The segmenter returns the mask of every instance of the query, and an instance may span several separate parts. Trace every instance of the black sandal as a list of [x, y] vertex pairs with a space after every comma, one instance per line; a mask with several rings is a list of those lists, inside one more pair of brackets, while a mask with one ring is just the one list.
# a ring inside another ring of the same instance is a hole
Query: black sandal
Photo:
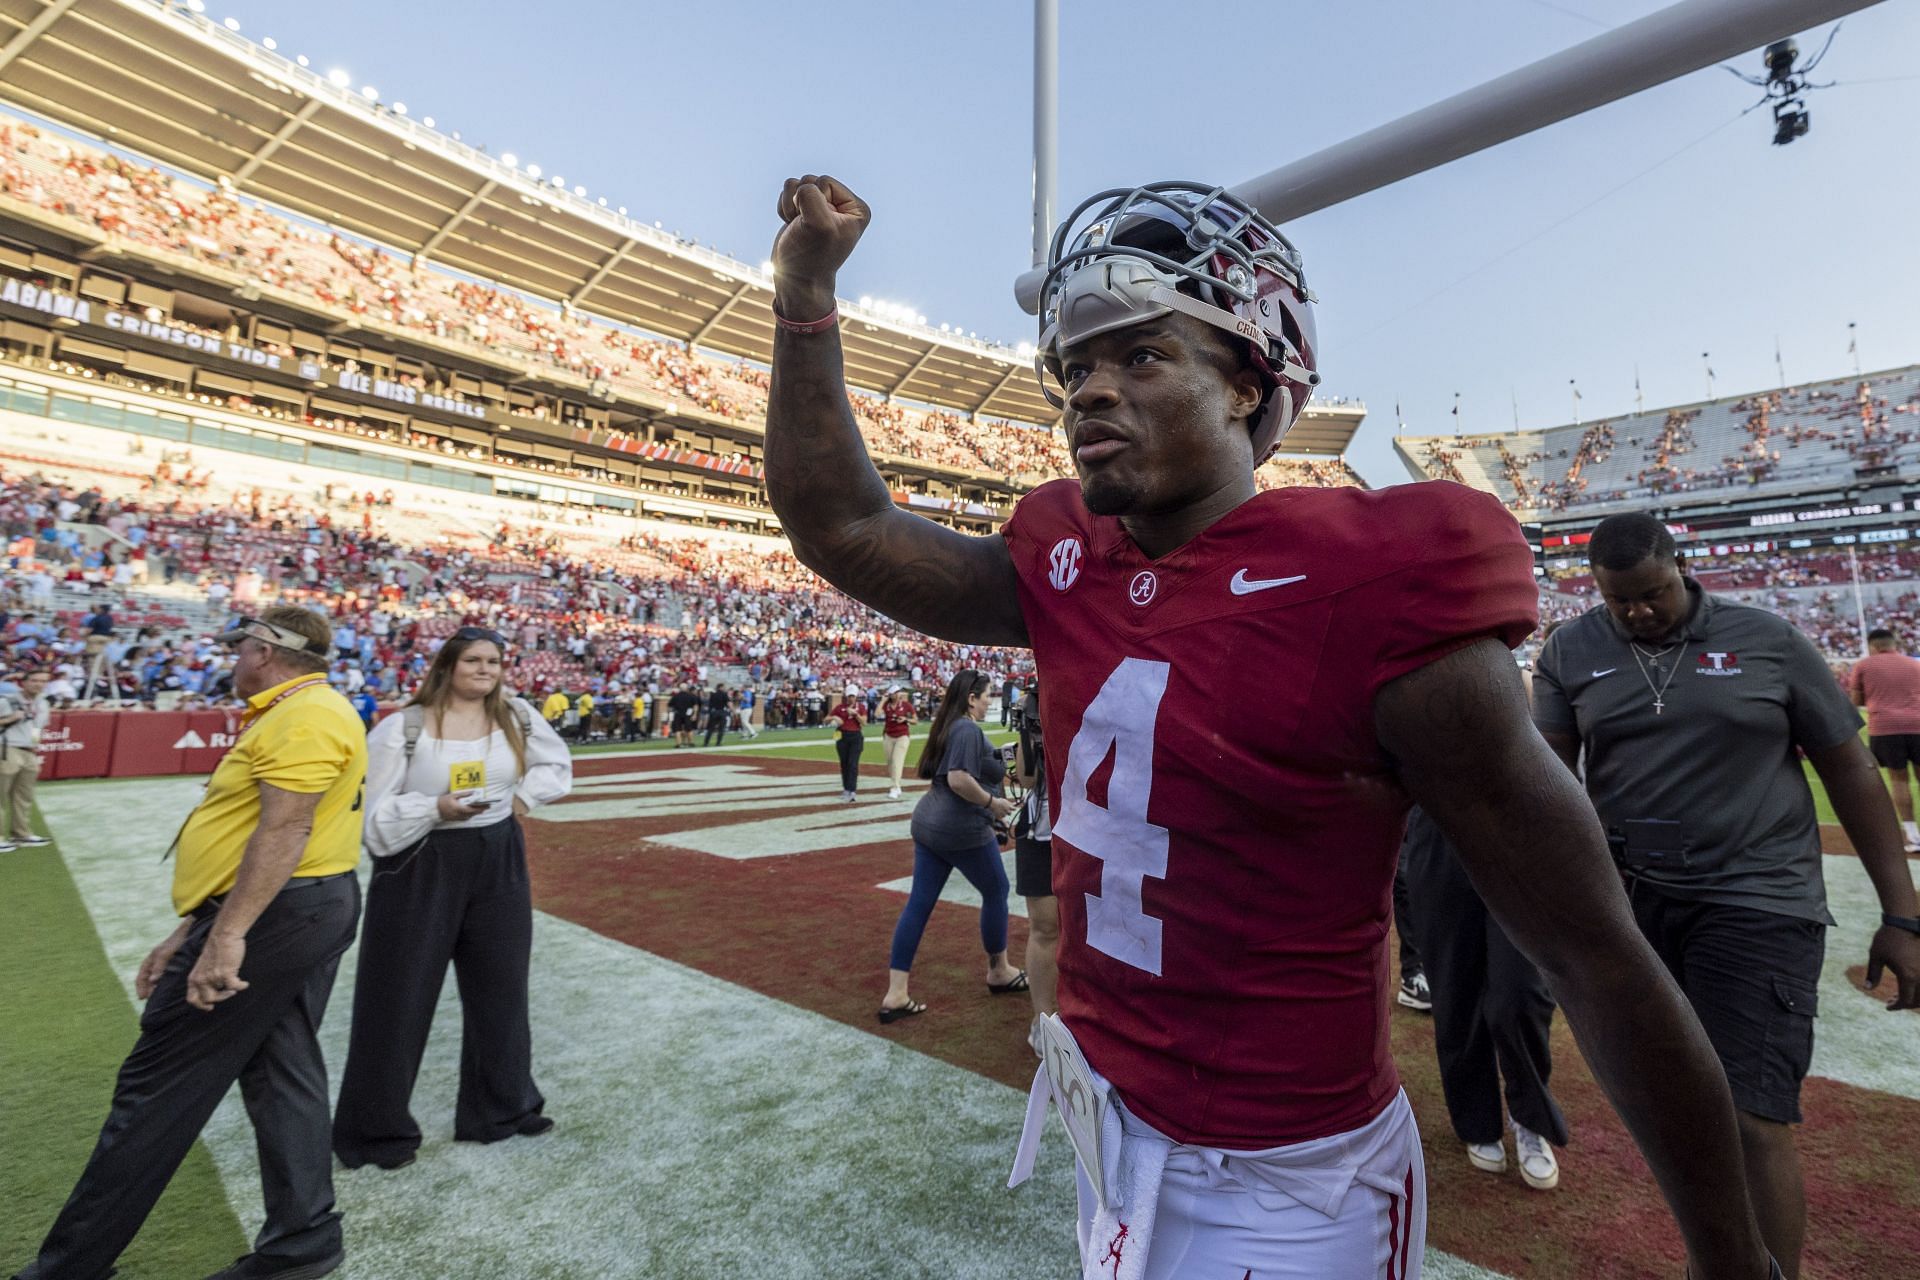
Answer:
[[878, 1010], [879, 1021], [883, 1024], [890, 1024], [902, 1019], [924, 1013], [928, 1007], [924, 1004], [910, 999], [906, 1004], [890, 1008], [884, 1006]]
[[1029, 988], [1028, 974], [1024, 969], [1017, 973], [1015, 977], [1002, 984], [987, 983], [987, 988], [991, 994], [998, 995], [1026, 992]]

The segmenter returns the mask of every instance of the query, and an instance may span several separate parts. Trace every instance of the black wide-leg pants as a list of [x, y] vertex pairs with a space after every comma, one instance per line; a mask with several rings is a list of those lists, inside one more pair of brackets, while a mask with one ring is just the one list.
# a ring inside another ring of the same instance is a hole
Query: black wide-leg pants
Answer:
[[21, 1280], [99, 1280], [131, 1242], [224, 1095], [237, 1079], [256, 1134], [266, 1215], [254, 1251], [291, 1266], [328, 1259], [342, 1247], [340, 1216], [335, 1207], [328, 1142], [328, 1091], [325, 1065], [317, 1037], [341, 956], [352, 941], [361, 903], [358, 881], [351, 873], [282, 890], [249, 930], [240, 973], [249, 986], [205, 1012], [186, 1004], [186, 982], [214, 926], [218, 911], [210, 905], [195, 913], [194, 925], [145, 1004], [138, 1039], [121, 1068], [108, 1117], [84, 1172]]
[[348, 1053], [333, 1123], [333, 1150], [348, 1167], [402, 1161], [422, 1143], [410, 1101], [449, 962], [462, 1000], [463, 1034], [453, 1136], [462, 1141], [491, 1142], [513, 1136], [521, 1123], [542, 1111], [545, 1101], [532, 1080], [528, 985], [532, 928], [530, 886], [520, 823], [512, 817], [484, 827], [433, 832], [418, 851], [376, 865], [367, 896]]
[[1513, 1120], [1560, 1146], [1568, 1141], [1567, 1123], [1548, 1085], [1551, 1072], [1550, 1029], [1555, 1003], [1543, 978], [1491, 917], [1450, 845], [1429, 817], [1416, 808], [1410, 819], [1401, 859], [1410, 901], [1410, 920], [1432, 994], [1435, 1040], [1445, 1099], [1456, 1135], [1466, 1143], [1493, 1143], [1503, 1138], [1502, 1091]]
[[842, 790], [850, 793], [858, 790], [860, 761], [864, 747], [864, 736], [860, 734], [842, 734], [836, 740], [836, 752], [839, 762]]

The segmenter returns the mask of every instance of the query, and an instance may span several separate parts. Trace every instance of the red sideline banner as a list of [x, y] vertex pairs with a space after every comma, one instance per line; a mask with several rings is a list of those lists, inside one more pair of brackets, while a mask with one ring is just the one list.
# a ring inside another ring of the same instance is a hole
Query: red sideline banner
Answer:
[[181, 772], [191, 774], [210, 774], [237, 739], [240, 715], [239, 709], [229, 710], [208, 710], [180, 713], [187, 722], [183, 733], [174, 745], [181, 749]]
[[234, 742], [238, 727], [238, 711], [171, 712], [86, 710], [53, 713], [39, 745], [43, 779], [153, 776], [210, 773]]
[[[194, 711], [96, 710], [54, 712], [39, 743], [42, 779], [154, 776], [210, 773], [238, 738], [240, 709]], [[380, 719], [393, 710], [382, 707]]]
[[50, 718], [38, 747], [41, 758], [41, 777], [48, 779], [105, 777], [110, 765], [117, 726], [123, 718], [122, 713], [107, 711], [55, 712]]
[[123, 721], [116, 731], [107, 775], [114, 777], [173, 775], [185, 772], [185, 746], [195, 740], [190, 733], [191, 712], [122, 712]]

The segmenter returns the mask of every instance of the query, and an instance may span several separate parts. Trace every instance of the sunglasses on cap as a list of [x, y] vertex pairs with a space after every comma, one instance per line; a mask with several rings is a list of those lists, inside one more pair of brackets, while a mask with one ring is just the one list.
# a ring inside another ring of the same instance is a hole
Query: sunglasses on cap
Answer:
[[307, 651], [311, 643], [309, 638], [295, 631], [253, 618], [241, 617], [234, 627], [214, 638], [222, 644], [235, 644], [247, 638], [253, 638], [274, 646], [294, 651]]
[[499, 633], [490, 629], [476, 626], [463, 626], [454, 632], [448, 639], [462, 642], [487, 641], [504, 651], [506, 644], [504, 637]]

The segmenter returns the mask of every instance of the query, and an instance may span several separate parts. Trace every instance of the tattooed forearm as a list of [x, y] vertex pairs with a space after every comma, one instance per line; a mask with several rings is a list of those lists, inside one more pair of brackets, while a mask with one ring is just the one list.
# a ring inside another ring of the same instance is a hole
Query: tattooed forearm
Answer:
[[1767, 1265], [1746, 1197], [1738, 1130], [1725, 1078], [1692, 1010], [1637, 930], [1606, 849], [1603, 830], [1579, 784], [1532, 728], [1515, 663], [1499, 643], [1485, 639], [1386, 685], [1375, 702], [1378, 739], [1397, 763], [1400, 782], [1448, 834], [1481, 897], [1518, 947], [1542, 968], [1592, 1070], [1648, 1160], [1686, 1237], [1697, 1275], [1765, 1275]]
[[1016, 579], [1009, 551], [999, 536], [972, 538], [897, 508], [887, 487], [868, 456], [848, 401], [838, 332], [798, 336], [780, 330], [776, 333], [765, 457], [768, 493], [798, 558], [843, 591], [911, 628], [958, 642], [1019, 646], [1027, 643], [1016, 594]]

